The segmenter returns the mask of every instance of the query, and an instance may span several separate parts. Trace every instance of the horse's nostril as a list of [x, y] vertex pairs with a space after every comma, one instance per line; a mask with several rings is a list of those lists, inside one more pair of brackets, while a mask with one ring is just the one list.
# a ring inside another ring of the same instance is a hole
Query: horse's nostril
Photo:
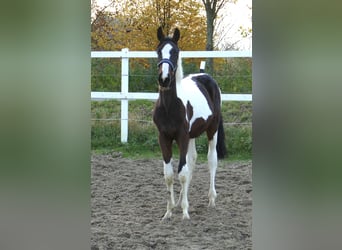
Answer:
[[170, 84], [171, 80], [171, 77], [170, 79], [169, 75], [165, 78], [164, 79], [161, 73], [158, 78], [158, 81], [160, 85], [166, 87]]

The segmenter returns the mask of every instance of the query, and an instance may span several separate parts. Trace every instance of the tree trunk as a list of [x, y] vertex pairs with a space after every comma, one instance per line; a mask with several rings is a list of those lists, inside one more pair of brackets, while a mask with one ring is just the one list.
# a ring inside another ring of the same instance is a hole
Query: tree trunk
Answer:
[[[212, 10], [208, 10], [210, 11], [207, 11], [207, 33], [206, 50], [209, 51], [213, 51], [214, 49], [214, 37], [213, 39], [214, 33], [214, 14]], [[205, 71], [212, 75], [214, 70], [213, 58], [208, 58], [207, 61], [207, 68]]]
[[[224, 6], [228, 1], [229, 0], [202, 0], [203, 5], [204, 4], [206, 12], [207, 22], [207, 33], [206, 50], [209, 51], [213, 51], [214, 49], [214, 22], [220, 9], [222, 9]], [[213, 58], [208, 58], [207, 60], [207, 64], [208, 68], [207, 71], [209, 74], [213, 74], [214, 70]]]

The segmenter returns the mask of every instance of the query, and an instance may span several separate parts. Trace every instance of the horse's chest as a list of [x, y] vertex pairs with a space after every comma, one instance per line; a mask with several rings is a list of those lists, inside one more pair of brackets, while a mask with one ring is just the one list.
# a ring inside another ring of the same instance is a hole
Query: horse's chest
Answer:
[[163, 106], [157, 107], [155, 108], [153, 116], [153, 120], [157, 127], [160, 132], [166, 133], [170, 135], [171, 136], [177, 133], [182, 127], [187, 129], [188, 128], [188, 124], [186, 120], [185, 109], [185, 107], [180, 103], [177, 105], [173, 106], [171, 110], [166, 111], [166, 110]]

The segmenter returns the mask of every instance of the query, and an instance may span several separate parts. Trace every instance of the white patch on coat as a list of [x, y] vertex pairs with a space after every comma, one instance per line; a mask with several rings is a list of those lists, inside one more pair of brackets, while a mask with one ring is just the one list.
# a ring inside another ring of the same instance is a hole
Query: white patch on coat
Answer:
[[[169, 44], [166, 44], [161, 51], [162, 57], [162, 59], [170, 59], [171, 54], [170, 52], [172, 48], [173, 47]], [[164, 81], [167, 77], [169, 73], [169, 69], [170, 65], [167, 63], [162, 63], [162, 78]]]
[[178, 65], [176, 73], [176, 83], [180, 83], [184, 77], [183, 72], [182, 63], [182, 59], [179, 53], [178, 58], [177, 65]]
[[196, 84], [196, 82], [191, 79], [194, 76], [199, 75], [201, 74], [193, 74], [186, 77], [180, 81], [181, 82], [177, 84], [177, 95], [182, 101], [186, 109], [188, 100], [193, 108], [193, 115], [190, 121], [189, 122], [189, 131], [191, 131], [192, 125], [196, 119], [201, 118], [205, 119], [206, 121], [211, 114], [212, 116], [212, 112], [210, 108], [207, 100]]

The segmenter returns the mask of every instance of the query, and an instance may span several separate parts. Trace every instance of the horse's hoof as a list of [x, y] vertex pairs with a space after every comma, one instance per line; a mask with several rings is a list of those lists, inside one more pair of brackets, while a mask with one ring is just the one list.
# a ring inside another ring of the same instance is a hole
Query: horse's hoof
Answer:
[[213, 201], [209, 201], [208, 207], [213, 208], [215, 208], [216, 207], [215, 202], [216, 201], [211, 200]]
[[208, 198], [209, 196], [209, 202], [208, 207], [214, 208], [215, 206], [215, 201], [217, 196], [216, 192], [212, 192], [214, 193], [209, 193]]
[[182, 219], [185, 220], [190, 220], [190, 217], [188, 213], [184, 213]]
[[166, 212], [166, 213], [162, 219], [161, 222], [167, 222], [171, 221], [172, 212]]
[[170, 217], [166, 218], [163, 217], [160, 222], [160, 223], [164, 224], [168, 224], [171, 223], [171, 218]]

